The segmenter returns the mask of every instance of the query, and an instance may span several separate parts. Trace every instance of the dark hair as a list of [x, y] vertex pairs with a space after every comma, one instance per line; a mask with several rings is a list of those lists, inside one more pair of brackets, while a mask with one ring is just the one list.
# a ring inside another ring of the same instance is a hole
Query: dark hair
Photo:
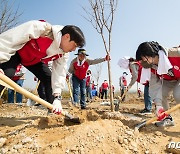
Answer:
[[131, 57], [129, 58], [129, 62], [133, 62], [137, 60]]
[[78, 47], [83, 47], [85, 44], [85, 38], [83, 33], [79, 27], [72, 25], [67, 25], [60, 31], [62, 32], [62, 36], [66, 34], [70, 34], [70, 41], [75, 41], [76, 44], [77, 42]]
[[144, 56], [155, 57], [157, 55], [158, 55], [159, 50], [164, 50], [163, 47], [158, 44], [158, 42], [157, 42], [151, 41], [153, 42], [144, 42], [140, 44], [136, 52], [136, 59], [137, 61], [142, 60], [143, 55]]

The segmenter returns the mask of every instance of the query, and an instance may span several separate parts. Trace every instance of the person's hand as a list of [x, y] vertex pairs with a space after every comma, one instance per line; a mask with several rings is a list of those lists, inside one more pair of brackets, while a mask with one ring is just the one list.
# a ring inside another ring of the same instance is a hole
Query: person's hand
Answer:
[[161, 121], [162, 120], [168, 116], [165, 112], [162, 106], [156, 106], [156, 114], [158, 118], [158, 121]]
[[60, 102], [60, 100], [55, 98], [53, 102], [53, 110], [52, 108], [53, 113], [58, 114], [58, 115], [61, 114], [62, 110], [61, 100]]
[[4, 72], [1, 68], [0, 71], [0, 73], [4, 74]]
[[106, 55], [105, 60], [106, 61], [110, 61], [111, 60], [110, 55]]

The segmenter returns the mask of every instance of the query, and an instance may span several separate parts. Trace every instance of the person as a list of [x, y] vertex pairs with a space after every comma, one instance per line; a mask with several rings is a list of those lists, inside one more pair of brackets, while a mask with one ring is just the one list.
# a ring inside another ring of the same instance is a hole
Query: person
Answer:
[[[128, 75], [127, 72], [123, 72], [123, 74], [119, 79], [120, 93], [121, 97], [122, 97], [127, 87], [127, 81], [126, 76]], [[122, 101], [125, 101], [125, 95], [122, 99]]]
[[137, 93], [138, 91], [138, 96], [140, 99], [141, 95], [141, 89], [139, 87]]
[[102, 94], [102, 86], [100, 86], [99, 89], [99, 93], [98, 97], [101, 98]]
[[96, 89], [96, 86], [98, 86], [98, 84], [95, 84], [93, 80], [92, 82], [92, 87], [91, 85], [92, 90]]
[[97, 92], [96, 87], [95, 86], [93, 90], [92, 88], [92, 97], [96, 97], [98, 95]]
[[180, 103], [180, 51], [180, 47], [166, 48], [162, 46], [157, 42], [152, 41], [150, 42], [144, 42], [139, 45], [137, 50], [136, 53], [136, 60], [141, 60], [142, 66], [146, 68], [151, 68], [150, 89], [150, 94], [152, 99], [156, 106], [156, 113], [158, 117], [159, 121], [160, 122], [156, 122], [156, 126], [172, 126], [174, 125], [174, 121], [171, 115], [161, 114], [164, 110], [168, 110], [169, 108], [169, 104], [167, 101], [167, 96], [168, 98], [170, 92], [173, 91], [173, 96], [176, 103]]
[[86, 50], [81, 48], [82, 49], [79, 49], [77, 54], [74, 54], [78, 56], [72, 60], [67, 74], [67, 78], [68, 80], [71, 73], [72, 75], [72, 79], [73, 91], [74, 105], [77, 105], [79, 102], [79, 86], [80, 88], [80, 103], [81, 109], [86, 109], [85, 94], [86, 74], [87, 71], [90, 65], [98, 64], [99, 63], [110, 60], [110, 56], [108, 55], [107, 54], [105, 58], [101, 58], [92, 60], [86, 58], [87, 55], [88, 57], [88, 54], [86, 54]]
[[[92, 79], [91, 70], [89, 70], [87, 71], [86, 80], [86, 90], [87, 102], [91, 102], [92, 100]], [[89, 101], [89, 99], [90, 99], [90, 100]]]
[[120, 57], [118, 64], [121, 68], [128, 69], [130, 70], [132, 76], [130, 82], [127, 87], [127, 91], [128, 90], [133, 86], [136, 81], [144, 85], [144, 101], [145, 107], [141, 112], [140, 110], [140, 114], [151, 114], [152, 112], [152, 102], [151, 98], [149, 94], [149, 87], [150, 73], [148, 73], [148, 70], [150, 69], [146, 69], [142, 68], [141, 63], [137, 61], [134, 58], [126, 56], [121, 58]]
[[[45, 88], [46, 97], [47, 101], [53, 105], [52, 111], [56, 114], [61, 114], [62, 110], [61, 99], [61, 92], [65, 85], [66, 71], [67, 63], [70, 51], [75, 51], [77, 47], [83, 47], [85, 44], [85, 38], [83, 33], [79, 27], [72, 25], [61, 26], [59, 25], [53, 25], [43, 20], [32, 20], [20, 25], [5, 32], [0, 35], [0, 64], [1, 72], [9, 77], [13, 77], [15, 73], [16, 67], [21, 63], [31, 72], [44, 84]], [[48, 67], [45, 63], [43, 62], [53, 60], [52, 75]], [[0, 85], [0, 91], [4, 88]]]
[[104, 95], [106, 100], [107, 98], [107, 93], [109, 86], [108, 82], [106, 81], [108, 80], [104, 80], [104, 81], [101, 86], [102, 88], [102, 92], [101, 99], [105, 98], [104, 97]]
[[[12, 77], [12, 80], [18, 84], [18, 85], [22, 87], [25, 79], [25, 74], [27, 70], [22, 64], [19, 64], [16, 69], [15, 75]], [[8, 103], [14, 103], [14, 94], [15, 94], [14, 90], [10, 89], [8, 89]], [[16, 104], [17, 102], [20, 106], [22, 103], [22, 98], [23, 100], [22, 94], [21, 94], [17, 92], [16, 93], [16, 97], [15, 95], [16, 100]]]

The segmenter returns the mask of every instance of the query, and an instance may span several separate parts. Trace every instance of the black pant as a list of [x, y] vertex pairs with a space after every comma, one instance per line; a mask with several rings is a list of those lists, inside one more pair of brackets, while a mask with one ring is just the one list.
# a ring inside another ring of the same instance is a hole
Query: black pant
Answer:
[[[34, 65], [28, 66], [24, 66], [31, 72], [44, 84], [46, 97], [47, 101], [52, 104], [54, 99], [53, 94], [52, 96], [51, 79], [51, 72], [47, 65], [41, 62], [38, 63]], [[21, 58], [17, 52], [15, 55], [10, 58], [10, 60], [4, 63], [0, 64], [0, 68], [3, 69], [4, 72], [7, 77], [12, 78], [14, 75], [16, 71], [17, 66], [21, 63]], [[4, 87], [0, 85], [0, 92], [2, 91]]]
[[41, 81], [40, 83], [37, 90], [38, 92], [39, 97], [45, 100], [46, 100], [45, 89], [44, 85]]
[[102, 100], [105, 94], [105, 99], [107, 99], [107, 89], [102, 89], [102, 94], [101, 98]]

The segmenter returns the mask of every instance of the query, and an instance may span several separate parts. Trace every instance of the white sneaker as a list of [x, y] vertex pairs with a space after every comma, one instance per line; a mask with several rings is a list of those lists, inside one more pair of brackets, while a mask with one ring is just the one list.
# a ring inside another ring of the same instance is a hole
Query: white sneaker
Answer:
[[168, 117], [163, 120], [159, 122], [157, 122], [154, 124], [158, 127], [162, 127], [173, 126], [175, 125], [173, 119], [172, 118], [168, 116]]

